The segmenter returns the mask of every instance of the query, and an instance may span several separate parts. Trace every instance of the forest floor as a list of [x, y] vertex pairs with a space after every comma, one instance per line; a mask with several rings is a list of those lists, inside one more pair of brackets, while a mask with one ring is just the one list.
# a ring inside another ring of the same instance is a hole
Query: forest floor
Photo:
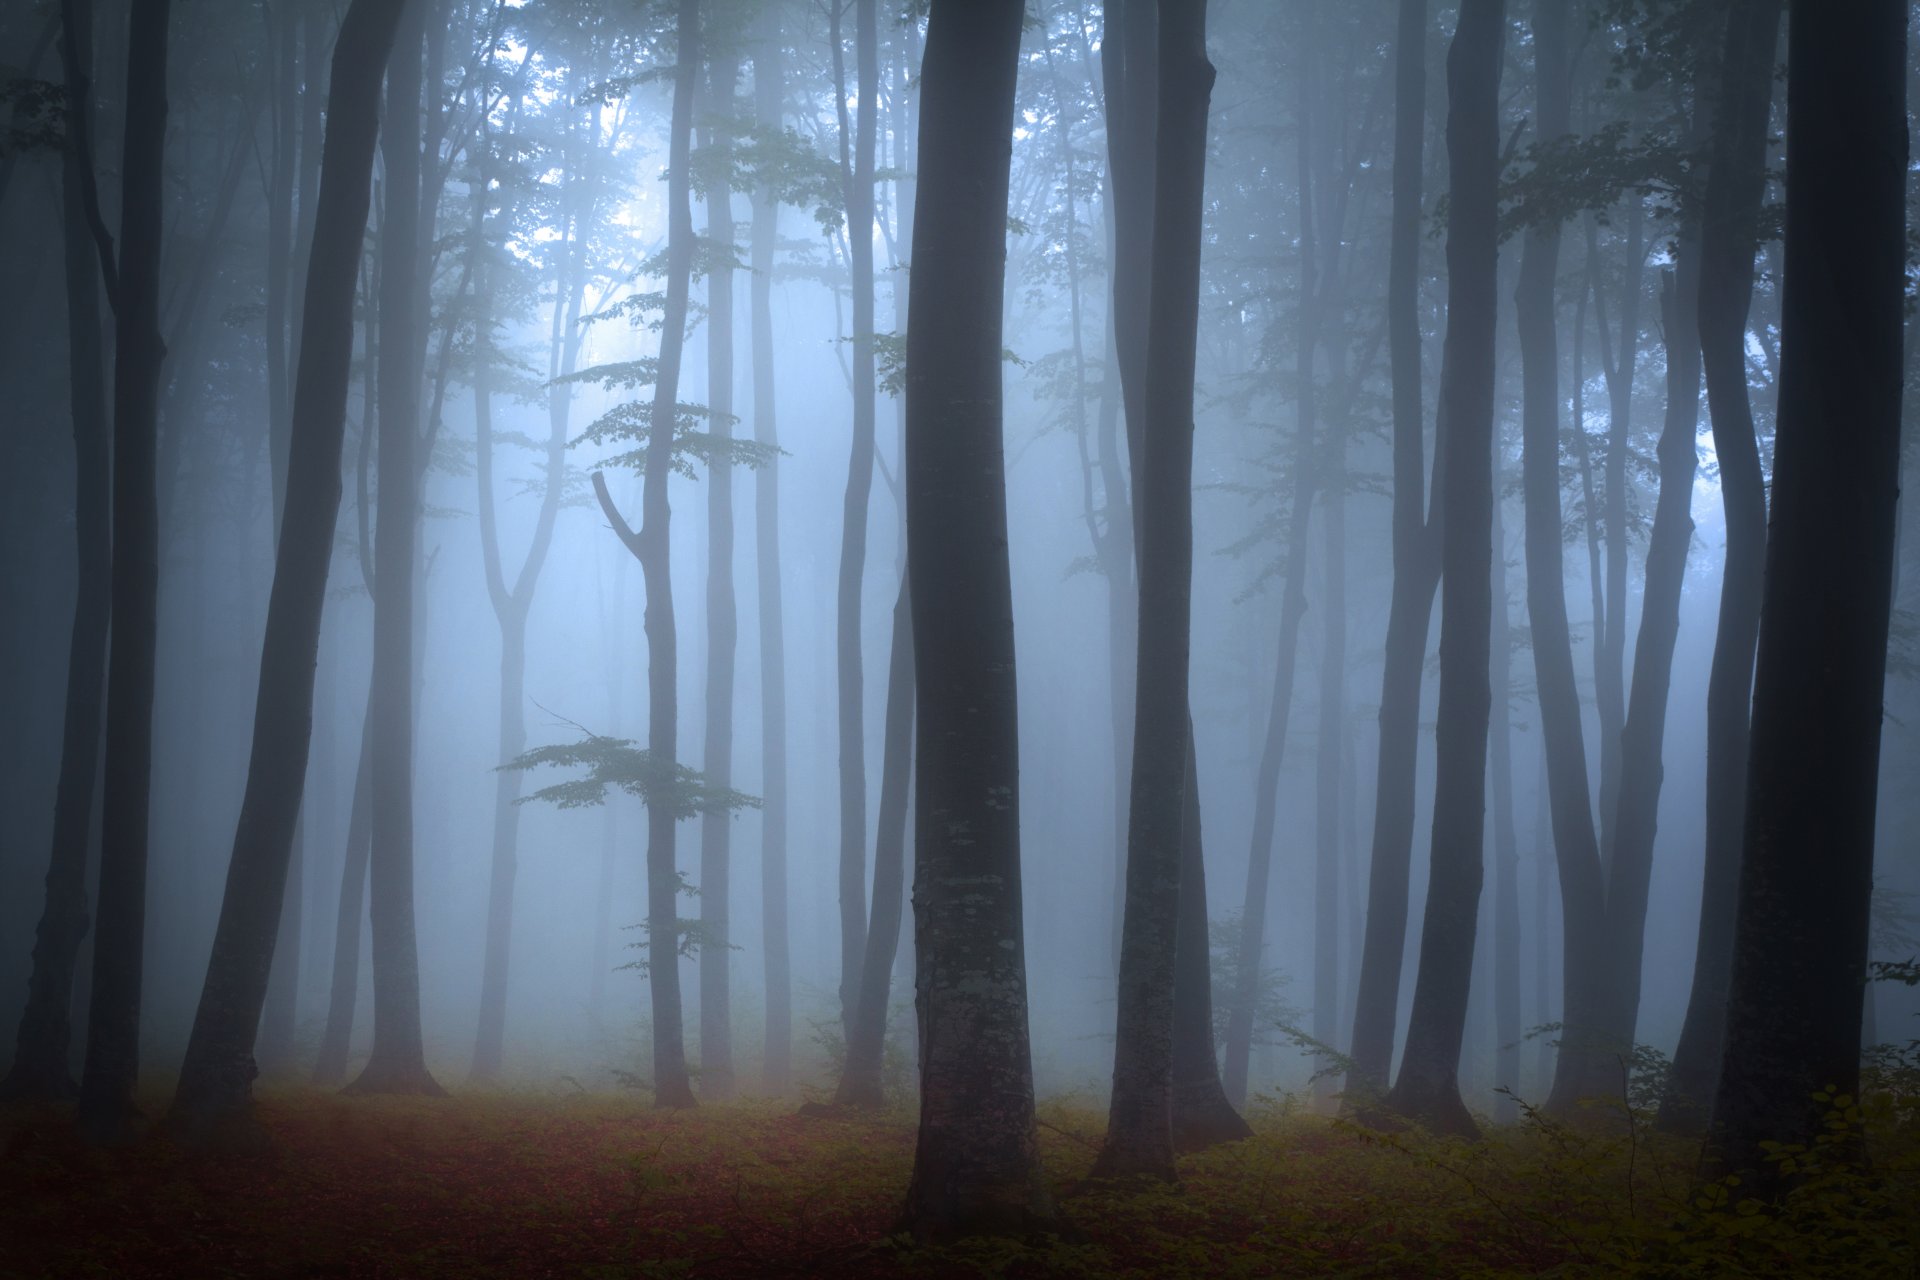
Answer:
[[1131, 1193], [1084, 1187], [1103, 1117], [1071, 1100], [1042, 1106], [1042, 1153], [1076, 1238], [928, 1250], [891, 1235], [915, 1141], [910, 1115], [802, 1119], [789, 1104], [745, 1103], [676, 1113], [650, 1111], [637, 1096], [469, 1093], [450, 1099], [350, 1099], [319, 1091], [262, 1089], [258, 1110], [272, 1147], [249, 1157], [186, 1152], [158, 1132], [117, 1151], [81, 1147], [60, 1111], [0, 1111], [0, 1276], [221, 1277], [403, 1277], [1068, 1276], [1095, 1277], [1792, 1275], [1914, 1276], [1920, 1260], [1920, 1160], [1881, 1157], [1873, 1180], [1849, 1173], [1818, 1177], [1782, 1212], [1691, 1185], [1691, 1152], [1620, 1124], [1574, 1131], [1534, 1118], [1471, 1146], [1408, 1135], [1379, 1135], [1279, 1103], [1255, 1108], [1256, 1137], [1182, 1160], [1179, 1187]]

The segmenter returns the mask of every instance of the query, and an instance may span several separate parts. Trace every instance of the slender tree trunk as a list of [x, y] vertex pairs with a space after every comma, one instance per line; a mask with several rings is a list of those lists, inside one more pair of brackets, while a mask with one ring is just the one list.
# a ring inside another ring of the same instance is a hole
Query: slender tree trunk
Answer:
[[[708, 468], [708, 544], [706, 684], [703, 771], [710, 785], [730, 787], [732, 775], [735, 668], [738, 630], [734, 582], [733, 474], [730, 460], [723, 448]], [[712, 811], [701, 818], [700, 1066], [703, 1095], [716, 1101], [731, 1097], [735, 1088], [731, 1038], [730, 941], [731, 811]], [[731, 186], [723, 179], [708, 195], [708, 240], [713, 249], [708, 283], [708, 364], [710, 425], [716, 437], [729, 438], [732, 432], [734, 360], [734, 239]], [[739, 69], [736, 58], [717, 57], [709, 67], [710, 112], [719, 122], [709, 130], [708, 145], [715, 153], [715, 171], [725, 175], [730, 169], [728, 136]]]
[[304, 341], [295, 382], [285, 507], [263, 648], [251, 758], [212, 954], [174, 1102], [173, 1119], [196, 1141], [252, 1136], [251, 1113], [252, 1052], [281, 925], [282, 902], [292, 857], [310, 747], [315, 666], [341, 490], [340, 465], [352, 343], [354, 286], [371, 194], [371, 168], [377, 132], [380, 82], [403, 7], [356, 0], [343, 22], [334, 57], [321, 197], [304, 304]]
[[[1327, 448], [1332, 471], [1324, 488], [1322, 515], [1324, 532], [1322, 641], [1316, 758], [1314, 968], [1312, 1035], [1321, 1045], [1333, 1046], [1338, 1036], [1338, 1007], [1341, 1001], [1339, 953], [1340, 800], [1341, 770], [1346, 714], [1345, 487], [1345, 436], [1335, 429]], [[1321, 1077], [1315, 1094], [1324, 1100], [1334, 1086], [1331, 1077]]]
[[158, 321], [170, 0], [152, 0], [134, 9], [129, 20], [119, 257], [110, 293], [116, 317], [113, 422], [111, 618], [104, 739], [102, 847], [86, 1057], [80, 1087], [78, 1122], [82, 1133], [95, 1142], [127, 1140], [137, 1112], [132, 1098], [138, 1072], [151, 775], [159, 562], [155, 431], [164, 349]]
[[1606, 562], [1606, 605], [1603, 625], [1596, 639], [1598, 662], [1595, 698], [1600, 730], [1599, 839], [1603, 876], [1609, 875], [1614, 851], [1614, 827], [1623, 758], [1621, 740], [1626, 708], [1625, 655], [1627, 583], [1630, 554], [1627, 525], [1628, 491], [1627, 465], [1639, 340], [1639, 312], [1645, 266], [1644, 197], [1637, 191], [1629, 195], [1618, 353], [1615, 360], [1605, 317], [1603, 296], [1596, 286], [1594, 298], [1609, 395], [1609, 434], [1604, 466], [1604, 523]]
[[1190, 726], [1182, 821], [1178, 920], [1175, 943], [1172, 1044], [1172, 1126], [1174, 1150], [1188, 1153], [1251, 1136], [1251, 1128], [1226, 1096], [1215, 1046], [1211, 961], [1212, 957], [1197, 760]]
[[[755, 475], [756, 564], [761, 700], [762, 812], [761, 882], [765, 999], [763, 1086], [769, 1093], [784, 1094], [791, 1081], [791, 1011], [787, 903], [787, 753], [784, 634], [779, 518], [779, 465], [760, 468]], [[759, 444], [778, 447], [771, 280], [778, 235], [778, 203], [770, 186], [755, 192], [751, 235], [752, 275], [750, 284], [754, 393], [754, 437]], [[755, 119], [761, 129], [777, 129], [783, 120], [780, 9], [768, 5], [762, 12], [755, 53]]]
[[933, 0], [922, 72], [922, 102], [907, 349], [907, 450], [904, 469], [917, 693], [915, 943], [922, 1104], [913, 1170], [901, 1226], [922, 1239], [1045, 1229], [1056, 1219], [1039, 1160], [1028, 1028], [1019, 844], [1017, 691], [1002, 444], [1002, 321], [1012, 128], [1023, 10], [1020, 0]]
[[18, 1027], [13, 1063], [0, 1087], [0, 1097], [28, 1100], [67, 1099], [78, 1091], [71, 1070], [71, 1024], [76, 966], [89, 924], [87, 866], [97, 789], [112, 585], [110, 428], [104, 396], [100, 266], [90, 228], [91, 191], [85, 117], [91, 114], [92, 25], [90, 0], [71, 0], [62, 6], [62, 45], [69, 120], [61, 157], [62, 247], [65, 282], [69, 404], [75, 463], [74, 517], [77, 558], [77, 590], [69, 643], [61, 752], [44, 902], [36, 933], [27, 1001]]
[[371, 839], [373, 708], [370, 684], [350, 809], [336, 914], [327, 1017], [311, 1082], [318, 1087], [337, 1087], [345, 1084], [358, 993], [363, 923], [367, 916], [366, 895]]
[[[857, 124], [849, 129], [844, 90], [836, 96], [840, 115], [841, 159], [851, 272], [852, 308], [853, 435], [844, 503], [837, 609], [837, 648], [840, 830], [839, 899], [841, 926], [841, 971], [839, 992], [843, 1032], [850, 1040], [860, 989], [860, 968], [866, 947], [866, 793], [861, 606], [875, 440], [874, 269], [874, 155], [878, 105], [877, 0], [856, 0]], [[836, 81], [844, 87], [838, 5], [832, 7]]]
[[1441, 394], [1447, 416], [1442, 605], [1436, 787], [1429, 886], [1406, 1050], [1387, 1104], [1397, 1112], [1445, 1133], [1474, 1137], [1478, 1131], [1461, 1098], [1458, 1077], [1481, 886], [1490, 681], [1493, 378], [1497, 251], [1498, 99], [1505, 25], [1505, 0], [1464, 0], [1448, 60], [1449, 114], [1447, 128], [1451, 202], [1447, 237], [1448, 321]]
[[[1387, 316], [1392, 388], [1393, 436], [1392, 584], [1383, 659], [1373, 828], [1366, 918], [1346, 1092], [1354, 1102], [1385, 1091], [1392, 1061], [1407, 924], [1422, 680], [1433, 601], [1439, 578], [1437, 522], [1426, 512], [1421, 360], [1418, 302], [1422, 173], [1425, 124], [1427, 10], [1425, 0], [1401, 0], [1396, 45], [1396, 113]], [[1438, 441], [1432, 493], [1441, 492]]]
[[[1813, 1144], [1837, 1095], [1856, 1095], [1869, 927], [1876, 799], [1900, 464], [1906, 147], [1907, 6], [1888, 0], [1839, 7], [1793, 6], [1788, 14], [1789, 113], [1780, 391], [1765, 586], [1755, 676], [1744, 842], [1723, 1057], [1710, 1122], [1705, 1170], [1742, 1174], [1760, 1193], [1780, 1192], [1790, 1177], [1764, 1151], [1773, 1142]], [[1864, 1147], [1855, 1139], [1821, 1158], [1864, 1160]]]
[[1521, 926], [1518, 881], [1518, 855], [1512, 761], [1511, 666], [1512, 647], [1504, 520], [1497, 472], [1493, 518], [1493, 600], [1491, 646], [1492, 717], [1490, 750], [1495, 888], [1493, 911], [1493, 974], [1495, 1031], [1494, 1060], [1495, 1120], [1504, 1124], [1517, 1119], [1518, 1110], [1513, 1096], [1521, 1089], [1520, 938]]
[[372, 1054], [361, 1074], [346, 1088], [352, 1093], [441, 1093], [425, 1065], [414, 914], [413, 797], [415, 560], [420, 493], [419, 406], [421, 357], [418, 273], [422, 57], [426, 5], [417, 1], [405, 11], [388, 72], [386, 117], [381, 131], [384, 172], [383, 266], [379, 301], [381, 338], [374, 644], [370, 715], [372, 719], [370, 888], [374, 1013]]
[[1764, 191], [1768, 127], [1781, 5], [1777, 0], [1762, 0], [1729, 11], [1701, 236], [1699, 336], [1723, 506], [1726, 538], [1718, 623], [1707, 691], [1706, 843], [1700, 922], [1690, 998], [1658, 1124], [1671, 1132], [1698, 1132], [1705, 1125], [1707, 1105], [1720, 1064], [1739, 873], [1748, 743], [1748, 721], [1766, 539], [1766, 490], [1754, 430], [1746, 367], [1746, 326], [1752, 291], [1757, 216]]

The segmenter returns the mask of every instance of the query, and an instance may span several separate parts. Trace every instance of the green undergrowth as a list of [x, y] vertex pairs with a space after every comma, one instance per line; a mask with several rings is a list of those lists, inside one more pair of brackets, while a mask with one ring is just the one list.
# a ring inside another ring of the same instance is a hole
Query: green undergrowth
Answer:
[[[1086, 1185], [1104, 1117], [1087, 1099], [1054, 1099], [1040, 1108], [1042, 1154], [1071, 1236], [926, 1248], [893, 1233], [912, 1158], [912, 1114], [802, 1119], [790, 1102], [759, 1101], [658, 1113], [631, 1095], [475, 1093], [444, 1099], [349, 1099], [308, 1090], [263, 1091], [259, 1110], [273, 1149], [240, 1158], [182, 1151], [158, 1131], [126, 1149], [82, 1148], [59, 1111], [0, 1112], [0, 1275], [151, 1276], [1046, 1276], [1097, 1277], [1914, 1276], [1920, 1252], [1920, 1151], [1911, 1094], [1879, 1089], [1861, 1099], [1830, 1097], [1828, 1136], [1811, 1149], [1774, 1152], [1797, 1182], [1783, 1204], [1761, 1206], [1735, 1185], [1694, 1183], [1694, 1146], [1649, 1132], [1642, 1113], [1564, 1125], [1533, 1114], [1472, 1144], [1372, 1131], [1270, 1098], [1253, 1107], [1255, 1138], [1182, 1159], [1178, 1186], [1145, 1190]], [[1832, 1158], [1863, 1131], [1871, 1137], [1872, 1173]]]

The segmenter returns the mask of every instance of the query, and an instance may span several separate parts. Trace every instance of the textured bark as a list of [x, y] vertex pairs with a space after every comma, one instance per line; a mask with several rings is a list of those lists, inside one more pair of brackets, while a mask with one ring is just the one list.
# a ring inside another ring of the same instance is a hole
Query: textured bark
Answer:
[[[1346, 1091], [1353, 1104], [1385, 1091], [1392, 1062], [1409, 904], [1421, 685], [1433, 602], [1439, 579], [1438, 525], [1426, 509], [1421, 360], [1418, 302], [1422, 173], [1425, 124], [1427, 6], [1424, 0], [1401, 0], [1395, 53], [1396, 97], [1387, 323], [1391, 367], [1393, 430], [1392, 587], [1383, 657], [1373, 829], [1365, 926]], [[1432, 493], [1440, 495], [1441, 474], [1437, 458]]]
[[132, 1097], [139, 1066], [159, 564], [156, 458], [157, 412], [164, 353], [159, 312], [163, 163], [167, 110], [166, 68], [171, 0], [152, 0], [133, 9], [129, 20], [119, 257], [114, 271], [115, 361], [113, 386], [111, 640], [107, 674], [100, 871], [86, 1055], [80, 1087], [78, 1121], [82, 1134], [97, 1142], [127, 1140], [137, 1113]]
[[1028, 1025], [1020, 879], [1017, 694], [1002, 443], [1002, 320], [1013, 113], [1023, 11], [1021, 0], [933, 0], [923, 65], [918, 177], [907, 344], [907, 449], [904, 468], [917, 687], [915, 949], [922, 1102], [913, 1171], [902, 1216], [902, 1228], [924, 1238], [1046, 1229], [1056, 1221], [1037, 1146]]
[[[732, 780], [735, 667], [738, 629], [734, 582], [733, 471], [729, 455], [722, 449], [708, 469], [708, 574], [706, 586], [707, 641], [702, 772], [713, 786], [727, 787]], [[714, 811], [701, 816], [700, 873], [702, 937], [699, 960], [701, 1085], [703, 1096], [717, 1101], [732, 1096], [735, 1087], [731, 1040], [730, 943], [731, 811]], [[710, 428], [717, 437], [731, 437], [733, 413], [734, 343], [734, 236], [730, 186], [724, 179], [707, 196], [708, 238], [712, 251], [708, 288], [708, 401]], [[739, 65], [731, 55], [722, 55], [709, 66], [710, 112], [720, 121], [731, 121]], [[728, 123], [718, 123], [708, 131], [708, 146], [715, 152], [713, 173], [730, 173]]]
[[[791, 1005], [787, 905], [787, 753], [784, 632], [779, 525], [779, 466], [759, 468], [755, 476], [756, 567], [761, 690], [762, 830], [761, 859], [762, 935], [766, 1011], [763, 1084], [769, 1093], [782, 1094], [791, 1083]], [[753, 196], [751, 305], [755, 441], [766, 446], [778, 446], [771, 279], [778, 234], [778, 206], [771, 188], [763, 187]], [[759, 128], [777, 130], [782, 119], [781, 30], [777, 5], [762, 10], [754, 56], [755, 116]]]
[[90, 0], [70, 0], [62, 6], [61, 46], [70, 116], [61, 159], [62, 251], [65, 285], [69, 407], [75, 463], [74, 511], [77, 591], [69, 641], [61, 751], [43, 907], [36, 931], [28, 993], [17, 1032], [14, 1059], [0, 1090], [0, 1097], [24, 1100], [66, 1099], [78, 1091], [71, 1069], [71, 1015], [77, 963], [90, 921], [86, 874], [98, 776], [111, 598], [111, 459], [104, 389], [100, 267], [89, 224], [87, 125], [74, 117], [91, 113], [92, 22]]
[[1766, 540], [1766, 490], [1755, 435], [1746, 366], [1745, 336], [1752, 291], [1757, 217], [1764, 190], [1768, 127], [1781, 7], [1779, 0], [1761, 0], [1729, 11], [1712, 156], [1702, 218], [1699, 335], [1722, 498], [1726, 540], [1717, 629], [1707, 691], [1706, 842], [1700, 922], [1689, 1002], [1658, 1123], [1671, 1132], [1699, 1132], [1720, 1062], [1740, 864], [1751, 692]]
[[853, 412], [848, 481], [845, 489], [837, 604], [837, 650], [839, 765], [839, 889], [841, 964], [839, 993], [843, 1033], [850, 1039], [860, 991], [860, 968], [866, 947], [866, 792], [861, 603], [874, 458], [876, 387], [874, 341], [874, 156], [878, 101], [876, 0], [856, 0], [857, 124], [849, 128], [839, 26], [840, 5], [830, 7], [840, 129], [841, 162], [851, 275]]
[[1093, 1170], [1093, 1177], [1173, 1179], [1172, 1101], [1173, 1011], [1187, 783], [1192, 766], [1188, 692], [1193, 534], [1191, 496], [1194, 376], [1197, 340], [1207, 121], [1214, 70], [1205, 53], [1205, 3], [1162, 4], [1157, 33], [1158, 86], [1153, 227], [1143, 435], [1138, 471], [1139, 641], [1125, 905], [1120, 963], [1114, 1076], [1107, 1134]]
[[426, 4], [416, 0], [403, 14], [388, 72], [386, 116], [380, 133], [384, 175], [383, 258], [379, 302], [381, 338], [374, 600], [369, 878], [373, 1001], [373, 1042], [369, 1061], [346, 1091], [361, 1094], [438, 1094], [442, 1091], [425, 1066], [414, 911], [413, 797], [415, 564], [419, 505], [419, 402], [423, 347], [419, 256], [422, 56]]
[[382, 75], [404, 7], [357, 0], [344, 19], [335, 50], [314, 245], [304, 297], [303, 342], [293, 391], [285, 504], [263, 645], [249, 771], [209, 965], [173, 1104], [172, 1118], [186, 1135], [201, 1142], [253, 1137], [251, 1110], [252, 1053], [282, 923], [281, 910], [292, 857], [310, 747], [315, 667], [341, 491], [340, 466], [352, 346], [354, 287], [369, 205]]
[[1458, 1077], [1481, 887], [1490, 678], [1493, 377], [1497, 255], [1498, 97], [1505, 24], [1505, 0], [1464, 0], [1448, 59], [1450, 210], [1447, 236], [1448, 320], [1441, 390], [1447, 421], [1442, 565], [1443, 593], [1431, 867], [1412, 1010], [1400, 1071], [1386, 1102], [1394, 1111], [1440, 1132], [1472, 1137], [1478, 1131], [1460, 1096]]
[[[1761, 1195], [1781, 1192], [1787, 1180], [1763, 1143], [1813, 1144], [1831, 1107], [1817, 1091], [1856, 1095], [1872, 884], [1875, 814], [1899, 474], [1905, 224], [1907, 8], [1893, 0], [1862, 0], [1846, 7], [1793, 5], [1788, 14], [1788, 154], [1780, 387], [1764, 597], [1756, 661], [1744, 841], [1723, 1056], [1709, 1128], [1705, 1171], [1739, 1173]], [[1821, 1159], [1865, 1159], [1857, 1140]]]
[[[672, 441], [688, 308], [694, 237], [690, 203], [691, 133], [695, 86], [701, 59], [700, 0], [681, 0], [677, 7], [675, 68], [669, 143], [667, 285], [643, 476], [642, 527], [636, 534], [619, 514], [600, 472], [592, 477], [597, 498], [613, 529], [641, 565], [647, 599], [644, 628], [648, 652], [648, 751], [661, 762], [677, 760], [677, 635], [672, 591], [668, 483], [672, 460]], [[661, 1109], [693, 1107], [696, 1103], [686, 1059], [678, 948], [680, 931], [675, 815], [666, 805], [648, 807], [647, 884], [647, 963], [651, 1001], [654, 1105]]]

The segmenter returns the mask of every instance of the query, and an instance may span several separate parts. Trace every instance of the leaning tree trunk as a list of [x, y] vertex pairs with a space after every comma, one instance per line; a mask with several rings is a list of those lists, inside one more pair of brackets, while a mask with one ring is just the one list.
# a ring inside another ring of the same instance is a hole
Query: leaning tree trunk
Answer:
[[315, 668], [341, 491], [340, 466], [352, 346], [355, 281], [370, 201], [380, 84], [404, 6], [356, 0], [344, 18], [334, 52], [315, 234], [303, 304], [302, 343], [294, 387], [286, 496], [265, 631], [248, 777], [208, 970], [174, 1101], [173, 1117], [193, 1139], [220, 1141], [250, 1134], [253, 1044], [268, 986], [309, 756]]
[[1143, 429], [1136, 483], [1140, 574], [1136, 712], [1130, 797], [1126, 894], [1120, 963], [1114, 1078], [1107, 1135], [1094, 1167], [1094, 1177], [1172, 1179], [1173, 1011], [1187, 779], [1192, 769], [1188, 697], [1192, 561], [1191, 485], [1194, 389], [1207, 125], [1214, 71], [1205, 51], [1205, 3], [1162, 4], [1156, 45], [1158, 89], [1150, 292], [1155, 304], [1148, 320]]
[[[1425, 127], [1427, 9], [1425, 0], [1401, 0], [1395, 53], [1396, 109], [1389, 271], [1386, 305], [1392, 396], [1392, 584], [1382, 666], [1374, 814], [1364, 937], [1359, 972], [1346, 1092], [1350, 1105], [1385, 1092], [1392, 1060], [1406, 937], [1423, 669], [1439, 566], [1437, 531], [1426, 510], [1421, 357], [1418, 305], [1422, 170]], [[1439, 496], [1442, 477], [1436, 467], [1432, 491]]]
[[442, 1091], [425, 1066], [414, 906], [413, 796], [415, 547], [420, 501], [420, 469], [417, 463], [422, 321], [417, 283], [420, 206], [422, 46], [426, 6], [417, 0], [403, 14], [388, 72], [387, 117], [381, 128], [384, 181], [383, 258], [380, 293], [379, 438], [373, 671], [369, 713], [372, 719], [369, 882], [373, 981], [373, 1042], [369, 1062], [346, 1090], [360, 1094], [396, 1093], [437, 1095]]
[[1765, 164], [1781, 0], [1758, 0], [1729, 12], [1712, 153], [1702, 218], [1698, 327], [1726, 530], [1718, 624], [1707, 690], [1706, 837], [1701, 912], [1690, 998], [1658, 1124], [1671, 1132], [1700, 1132], [1720, 1062], [1739, 872], [1748, 742], [1748, 720], [1767, 531], [1765, 483], [1755, 436], [1746, 365], [1746, 324], [1751, 300], [1758, 214], [1765, 187]]
[[100, 265], [90, 228], [89, 133], [92, 40], [90, 0], [71, 0], [62, 9], [64, 24], [61, 40], [69, 118], [61, 158], [62, 250], [66, 289], [69, 410], [74, 445], [77, 590], [69, 644], [61, 751], [43, 909], [36, 931], [27, 999], [18, 1028], [13, 1063], [0, 1087], [0, 1097], [24, 1100], [67, 1099], [78, 1090], [71, 1071], [71, 1018], [77, 962], [89, 924], [86, 872], [97, 780], [111, 601], [111, 459], [103, 371]]
[[902, 1227], [923, 1239], [1045, 1229], [1056, 1221], [1037, 1146], [1027, 1009], [1019, 841], [1017, 689], [1002, 443], [1002, 322], [1013, 115], [1023, 13], [1022, 0], [932, 0], [924, 61], [907, 344], [907, 448], [904, 467], [917, 691], [915, 945], [922, 1106]]
[[[1788, 151], [1780, 390], [1764, 597], [1756, 666], [1744, 842], [1723, 1058], [1708, 1133], [1706, 1172], [1742, 1174], [1760, 1194], [1781, 1192], [1790, 1176], [1766, 1152], [1775, 1143], [1814, 1145], [1837, 1095], [1856, 1095], [1869, 928], [1876, 798], [1900, 463], [1906, 144], [1906, 6], [1891, 0], [1860, 0], [1847, 6], [1792, 5], [1788, 18]], [[1823, 1153], [1822, 1161], [1865, 1159], [1857, 1139]]]
[[1439, 697], [1436, 736], [1437, 762], [1430, 876], [1413, 1002], [1401, 1069], [1386, 1102], [1393, 1110], [1441, 1132], [1473, 1137], [1478, 1131], [1461, 1098], [1458, 1079], [1481, 885], [1490, 682], [1493, 381], [1497, 251], [1498, 99], [1505, 20], [1505, 0], [1464, 0], [1448, 59], [1449, 114], [1447, 126], [1451, 203], [1447, 236], [1448, 320], [1441, 393], [1446, 419]]
[[133, 9], [128, 26], [126, 115], [121, 173], [122, 201], [118, 263], [109, 278], [116, 319], [113, 400], [111, 635], [107, 677], [100, 868], [86, 1056], [80, 1087], [78, 1122], [83, 1134], [96, 1141], [125, 1141], [138, 1114], [132, 1098], [138, 1071], [149, 823], [159, 564], [156, 452], [157, 409], [165, 350], [160, 330], [160, 264], [167, 95], [166, 70], [171, 0], [152, 0]]

